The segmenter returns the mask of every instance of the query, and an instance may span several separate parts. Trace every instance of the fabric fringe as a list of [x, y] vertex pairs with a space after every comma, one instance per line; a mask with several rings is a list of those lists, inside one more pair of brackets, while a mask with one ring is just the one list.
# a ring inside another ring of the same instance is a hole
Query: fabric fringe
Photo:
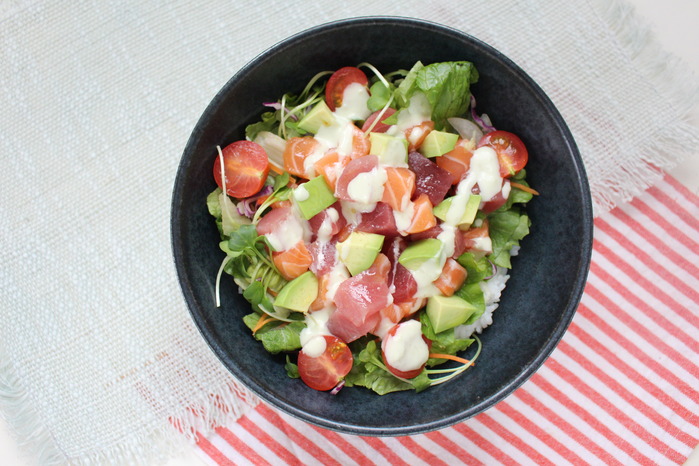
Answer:
[[22, 386], [21, 380], [6, 354], [0, 351], [0, 410], [26, 459], [43, 466], [61, 465], [68, 464], [82, 466], [110, 464], [147, 464], [162, 463], [180, 454], [197, 441], [199, 435], [207, 435], [217, 427], [234, 422], [259, 403], [259, 399], [251, 392], [229, 377], [211, 395], [202, 394], [201, 398], [192, 402], [147, 433], [137, 435], [91, 453], [84, 452], [77, 458], [68, 456], [59, 449], [49, 430], [42, 421], [28, 390]]
[[663, 176], [663, 172], [670, 170], [695, 153], [699, 143], [699, 131], [697, 124], [699, 117], [699, 79], [682, 60], [664, 50], [647, 25], [639, 17], [632, 6], [620, 0], [590, 0], [590, 4], [616, 37], [618, 44], [637, 68], [674, 110], [676, 116], [660, 134], [649, 135], [649, 142], [639, 154], [641, 163], [633, 167], [625, 167], [606, 177], [590, 181], [596, 216], [630, 200], [659, 181]]

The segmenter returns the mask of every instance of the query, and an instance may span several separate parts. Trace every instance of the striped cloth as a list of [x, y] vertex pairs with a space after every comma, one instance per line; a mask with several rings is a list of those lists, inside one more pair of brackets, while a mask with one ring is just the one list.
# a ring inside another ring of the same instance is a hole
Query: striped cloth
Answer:
[[578, 312], [560, 344], [540, 370], [518, 390], [491, 409], [455, 426], [424, 434], [400, 437], [366, 437], [341, 434], [305, 423], [263, 403], [233, 424], [218, 428], [213, 435], [198, 437], [198, 451], [209, 464], [465, 464], [601, 464], [683, 464], [699, 441], [699, 254], [699, 197], [668, 175], [658, 184], [630, 202], [595, 219], [594, 247], [589, 278]]

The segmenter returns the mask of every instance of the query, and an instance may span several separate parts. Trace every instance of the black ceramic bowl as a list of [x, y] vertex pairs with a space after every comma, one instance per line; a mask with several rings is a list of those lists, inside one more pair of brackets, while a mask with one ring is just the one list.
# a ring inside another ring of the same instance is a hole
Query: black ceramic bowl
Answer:
[[[265, 401], [294, 416], [317, 425], [344, 432], [369, 435], [403, 435], [424, 432], [452, 425], [487, 409], [514, 391], [541, 366], [563, 335], [576, 310], [586, 280], [591, 252], [592, 230], [591, 200], [583, 165], [572, 136], [560, 114], [538, 85], [508, 58], [482, 42], [459, 31], [436, 24], [404, 18], [358, 18], [322, 25], [288, 38], [259, 56], [234, 75], [210, 103], [191, 134], [179, 167], [174, 188], [171, 223], [174, 258], [183, 293], [193, 319], [207, 343], [229, 371]], [[216, 148], [244, 137], [244, 126], [257, 120], [263, 111], [262, 102], [277, 100], [286, 91], [300, 92], [314, 73], [368, 61], [383, 72], [409, 68], [418, 60], [426, 63], [465, 59], [474, 63], [481, 77], [471, 90], [478, 99], [478, 111], [488, 113], [499, 129], [509, 130], [519, 135], [529, 148], [528, 180], [541, 194], [529, 203], [528, 212], [532, 220], [531, 234], [522, 241], [520, 255], [513, 259], [513, 269], [493, 324], [481, 335], [483, 350], [476, 366], [451, 381], [418, 394], [411, 391], [380, 396], [360, 387], [344, 389], [338, 396], [312, 390], [297, 379], [287, 378], [283, 357], [270, 356], [252, 336], [240, 318], [251, 309], [229, 279], [221, 288], [222, 308], [214, 307], [214, 281], [222, 258], [216, 226], [207, 211], [205, 198], [215, 187], [211, 172]]]

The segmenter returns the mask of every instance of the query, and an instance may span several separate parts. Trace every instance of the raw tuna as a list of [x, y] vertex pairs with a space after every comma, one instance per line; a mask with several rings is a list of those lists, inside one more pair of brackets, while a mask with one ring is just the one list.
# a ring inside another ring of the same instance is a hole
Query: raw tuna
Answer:
[[385, 242], [382, 252], [386, 255], [391, 264], [391, 268], [388, 274], [388, 281], [390, 289], [394, 290], [392, 294], [394, 303], [399, 304], [413, 301], [413, 295], [417, 292], [417, 284], [411, 273], [402, 265], [398, 262], [398, 258], [403, 250], [406, 248], [408, 243], [402, 238], [397, 237]]
[[412, 198], [415, 199], [422, 194], [427, 194], [433, 206], [439, 204], [445, 197], [452, 185], [452, 179], [451, 174], [418, 152], [410, 152], [408, 159], [409, 168], [416, 174], [416, 188]]
[[320, 241], [316, 240], [309, 245], [308, 248], [312, 258], [312, 262], [310, 265], [310, 270], [317, 276], [321, 276], [331, 271], [337, 262], [336, 251], [336, 247], [337, 239], [333, 239], [329, 241]]
[[265, 235], [271, 233], [278, 228], [278, 225], [286, 220], [291, 213], [291, 206], [286, 206], [275, 209], [272, 209], [262, 217], [256, 227], [257, 235]]
[[[411, 241], [417, 241], [423, 239], [433, 238], [437, 238], [440, 233], [442, 233], [442, 229], [441, 225], [438, 225], [423, 232], [412, 234], [409, 237]], [[455, 241], [454, 248], [454, 253], [452, 257], [458, 257], [466, 250], [466, 246], [464, 237], [463, 232], [457, 230], [454, 236]]]
[[340, 175], [337, 180], [335, 192], [336, 197], [342, 200], [351, 201], [347, 191], [349, 183], [358, 175], [361, 173], [368, 172], [377, 167], [378, 167], [378, 156], [374, 155], [367, 155], [355, 159], [349, 162]]
[[398, 236], [399, 234], [391, 207], [382, 202], [378, 202], [375, 209], [370, 212], [362, 214], [360, 222], [356, 229], [359, 231], [370, 233], [374, 233], [386, 236]]
[[386, 279], [387, 274], [390, 267], [388, 260], [381, 253], [373, 266], [363, 272], [342, 282], [337, 289], [334, 298], [336, 309], [328, 321], [328, 328], [331, 333], [348, 343], [365, 335], [376, 327], [380, 320], [380, 311], [390, 303], [390, 294]]
[[[342, 208], [339, 201], [330, 207], [322, 211], [310, 219], [309, 223], [312, 233], [311, 241], [315, 241], [318, 235], [318, 232], [326, 218], [328, 221], [327, 225], [330, 228], [325, 232], [328, 237], [333, 237], [348, 223], [342, 214]], [[334, 217], [330, 216], [329, 209], [334, 209], [337, 214], [337, 218], [335, 221]]]

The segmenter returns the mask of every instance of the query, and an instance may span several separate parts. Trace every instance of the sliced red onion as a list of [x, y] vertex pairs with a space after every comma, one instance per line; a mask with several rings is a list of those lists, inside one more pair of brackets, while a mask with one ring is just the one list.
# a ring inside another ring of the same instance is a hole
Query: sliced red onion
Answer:
[[484, 277], [484, 280], [486, 280], [490, 279], [495, 276], [495, 275], [497, 272], [497, 268], [495, 264], [491, 261], [488, 259], [489, 264], [490, 262], [491, 268], [491, 274], [488, 276]]
[[483, 133], [481, 129], [478, 125], [471, 121], [463, 118], [453, 117], [448, 119], [448, 121], [459, 134], [461, 138], [477, 142], [483, 137]]
[[[264, 106], [275, 109], [276, 110], [283, 110], [287, 112], [288, 114], [288, 109], [284, 108], [279, 102], [268, 102], [261, 104]], [[295, 115], [288, 115], [291, 119], [295, 121], [299, 118]]]
[[252, 207], [256, 200], [263, 196], [267, 195], [272, 193], [273, 189], [271, 185], [265, 185], [258, 193], [242, 200], [238, 203], [237, 208], [239, 214], [251, 218], [255, 215], [255, 209]]
[[345, 383], [344, 379], [343, 381], [342, 379], [330, 392], [331, 395], [337, 395], [342, 388], [344, 387]]
[[475, 97], [471, 94], [471, 114], [474, 121], [482, 128], [485, 133], [491, 132], [497, 130], [492, 125], [489, 119], [486, 114], [483, 118], [477, 114], [475, 110], [476, 106], [476, 101]]

